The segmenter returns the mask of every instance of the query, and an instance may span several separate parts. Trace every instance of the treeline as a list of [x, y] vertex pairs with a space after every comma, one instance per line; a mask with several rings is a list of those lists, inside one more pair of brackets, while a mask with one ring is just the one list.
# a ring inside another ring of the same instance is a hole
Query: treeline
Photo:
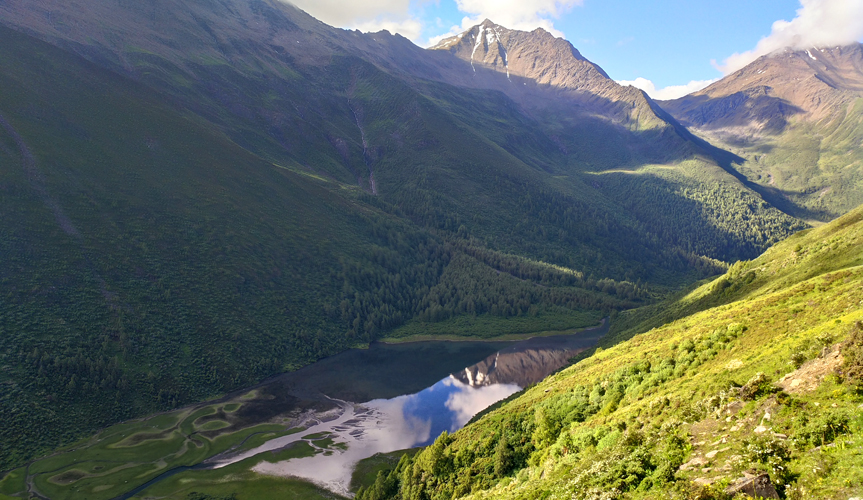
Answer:
[[425, 322], [439, 322], [464, 314], [473, 316], [487, 314], [498, 317], [537, 316], [550, 307], [608, 312], [632, 307], [650, 298], [650, 289], [638, 283], [586, 279], [581, 272], [505, 254], [479, 246], [478, 242], [452, 237], [442, 242], [425, 234], [401, 231], [385, 218], [372, 222], [376, 242], [368, 248], [369, 261], [363, 262], [342, 260], [342, 269], [332, 274], [334, 280], [342, 285], [341, 301], [325, 305], [328, 316], [342, 322], [349, 338], [369, 341], [409, 320]]
[[[501, 254], [519, 255], [524, 258], [519, 262], [488, 262], [494, 267], [531, 279], [544, 279], [540, 267], [523, 268], [531, 260], [578, 271], [585, 280], [611, 279], [618, 282], [678, 284], [683, 276], [688, 280], [717, 274], [724, 269], [723, 262], [742, 252], [750, 258], [758, 254], [754, 246], [738, 252], [723, 230], [703, 221], [691, 210], [680, 215], [683, 223], [664, 214], [650, 225], [615, 210], [604, 200], [585, 200], [539, 184], [526, 182], [517, 176], [491, 171], [481, 188], [483, 197], [493, 200], [506, 200], [506, 210], [490, 213], [496, 202], [490, 202], [489, 206], [472, 206], [472, 202], [454, 199], [446, 195], [448, 189], [435, 190], [436, 182], [425, 173], [414, 187], [371, 202], [392, 214], [405, 217], [444, 236], [474, 242], [464, 251], [471, 252], [483, 248]], [[689, 228], [719, 242], [711, 248], [689, 244]], [[638, 195], [655, 210], [662, 211], [664, 205], [652, 196], [663, 194], [648, 190]], [[790, 235], [789, 229], [766, 228], [769, 235]], [[554, 273], [563, 280], [580, 287], [567, 273]], [[481, 255], [473, 255], [485, 261]]]
[[548, 307], [557, 306], [574, 310], [590, 310], [608, 313], [612, 310], [634, 307], [638, 288], [629, 284], [620, 285], [608, 280], [605, 295], [590, 292], [582, 288], [571, 286], [548, 286], [525, 280], [484, 265], [470, 256], [462, 254], [454, 257], [447, 267], [438, 284], [429, 290], [420, 302], [417, 317], [421, 321], [438, 322], [463, 314], [475, 315], [488, 314], [499, 317], [536, 316]]

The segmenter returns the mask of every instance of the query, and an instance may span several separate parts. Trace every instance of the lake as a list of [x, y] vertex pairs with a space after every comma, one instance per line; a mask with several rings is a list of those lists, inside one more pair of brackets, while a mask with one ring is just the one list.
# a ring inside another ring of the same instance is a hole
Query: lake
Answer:
[[[280, 450], [302, 441], [316, 448], [319, 452], [314, 456], [274, 462], [261, 461], [252, 469], [260, 473], [306, 479], [339, 494], [348, 495], [352, 471], [358, 461], [378, 453], [390, 452], [429, 444], [444, 431], [456, 432], [480, 411], [569, 364], [570, 358], [595, 344], [608, 328], [606, 320], [602, 326], [570, 335], [535, 338], [518, 342], [423, 342], [392, 345], [372, 344], [369, 349], [349, 351], [321, 361], [303, 369], [273, 378], [255, 389], [269, 396], [274, 405], [283, 405], [286, 399], [291, 399], [294, 412], [305, 410], [298, 418], [305, 431], [277, 438], [245, 451], [222, 454], [205, 461], [213, 467], [219, 468], [265, 453]], [[258, 412], [266, 405], [256, 404]], [[265, 409], [261, 415], [271, 415]]]

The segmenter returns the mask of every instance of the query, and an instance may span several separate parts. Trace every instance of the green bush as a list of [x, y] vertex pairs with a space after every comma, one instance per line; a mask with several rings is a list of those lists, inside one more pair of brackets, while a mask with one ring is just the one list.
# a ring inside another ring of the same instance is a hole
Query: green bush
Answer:
[[850, 432], [850, 419], [848, 415], [843, 412], [833, 410], [829, 410], [825, 413], [819, 414], [814, 418], [810, 420], [805, 418], [806, 412], [800, 412], [804, 419], [802, 427], [793, 434], [792, 440], [798, 449], [807, 449], [813, 446], [822, 446], [831, 443], [840, 435]]
[[784, 491], [786, 486], [792, 483], [795, 477], [788, 465], [791, 459], [791, 452], [784, 442], [772, 436], [759, 435], [743, 442], [743, 455], [752, 463], [766, 470], [777, 491]]
[[848, 383], [856, 386], [859, 393], [863, 391], [863, 322], [858, 321], [853, 325], [849, 335], [841, 350], [844, 360], [842, 368], [842, 373]]
[[773, 391], [773, 387], [768, 377], [763, 372], [759, 372], [749, 380], [744, 386], [740, 388], [740, 397], [744, 400], [754, 400], [763, 395]]

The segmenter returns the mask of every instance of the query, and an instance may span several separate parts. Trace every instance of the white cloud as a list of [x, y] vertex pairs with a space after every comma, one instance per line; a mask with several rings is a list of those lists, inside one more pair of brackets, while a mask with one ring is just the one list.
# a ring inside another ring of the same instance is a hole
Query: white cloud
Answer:
[[458, 390], [448, 396], [445, 406], [454, 413], [452, 432], [456, 431], [462, 427], [479, 412], [493, 404], [510, 396], [520, 390], [519, 386], [512, 384], [496, 384], [474, 388], [459, 381], [451, 376], [448, 380], [444, 378], [443, 383], [448, 386], [455, 386]]
[[641, 77], [630, 81], [624, 80], [616, 82], [622, 85], [627, 85], [635, 87], [645, 91], [651, 98], [659, 100], [667, 100], [679, 98], [702, 89], [717, 81], [717, 79], [707, 80], [694, 80], [684, 85], [668, 86], [663, 88], [657, 89], [652, 81]]
[[635, 37], [631, 36], [621, 39], [615, 44], [619, 47], [621, 47], [635, 41]]
[[357, 29], [364, 32], [374, 32], [386, 30], [392, 33], [397, 33], [415, 42], [419, 42], [423, 29], [423, 23], [415, 18], [402, 18], [381, 17], [368, 21], [354, 23], [349, 27], [352, 29]]
[[468, 15], [463, 18], [460, 26], [454, 26], [446, 33], [429, 39], [431, 46], [443, 39], [460, 33], [488, 19], [507, 28], [526, 31], [532, 31], [537, 28], [542, 28], [556, 36], [563, 37], [563, 33], [556, 29], [553, 21], [576, 6], [582, 5], [584, 0], [535, 0], [531, 1], [517, 0], [455, 0], [458, 10]]
[[398, 33], [414, 41], [419, 40], [423, 27], [423, 23], [411, 13], [411, 0], [348, 0], [286, 0], [323, 22], [333, 26], [350, 29], [358, 29], [365, 32], [375, 32], [385, 29], [393, 33]]
[[800, 0], [801, 7], [792, 21], [779, 20], [773, 24], [771, 34], [761, 39], [753, 50], [729, 56], [721, 65], [714, 62], [715, 66], [726, 75], [742, 68], [759, 57], [787, 47], [797, 49], [843, 45], [856, 42], [863, 38], [863, 0]]
[[[439, 0], [355, 0], [283, 0], [291, 3], [318, 19], [333, 26], [370, 32], [384, 29], [404, 36], [417, 43], [426, 44], [421, 38], [423, 30], [429, 28], [418, 14], [416, 9], [426, 3]], [[584, 0], [535, 0], [531, 1], [517, 0], [454, 0], [459, 11], [465, 15], [460, 26], [452, 26], [448, 32], [430, 39], [427, 45], [432, 45], [444, 38], [460, 33], [481, 22], [485, 19], [489, 19], [508, 28], [529, 31], [540, 27], [559, 37], [564, 35], [555, 28], [553, 21], [574, 7], [582, 4]], [[441, 28], [441, 22], [437, 20], [437, 28]]]

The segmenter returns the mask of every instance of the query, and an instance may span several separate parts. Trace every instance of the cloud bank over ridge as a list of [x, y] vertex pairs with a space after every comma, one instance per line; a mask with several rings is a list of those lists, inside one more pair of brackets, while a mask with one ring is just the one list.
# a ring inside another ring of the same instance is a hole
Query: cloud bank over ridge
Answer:
[[860, 41], [863, 36], [863, 0], [800, 0], [801, 7], [792, 21], [779, 20], [773, 23], [771, 34], [761, 39], [754, 49], [745, 52], [732, 54], [721, 64], [714, 62], [714, 66], [725, 74], [731, 73], [745, 66], [760, 57], [785, 48], [799, 49], [845, 45]]
[[719, 79], [701, 80], [694, 80], [684, 85], [675, 85], [657, 89], [654, 83], [650, 80], [645, 78], [640, 77], [633, 80], [623, 80], [616, 82], [622, 85], [629, 85], [640, 89], [644, 91], [652, 98], [658, 100], [669, 100], [679, 98], [702, 89], [717, 81]]
[[370, 32], [375, 32], [383, 29], [400, 34], [421, 45], [431, 45], [444, 38], [462, 32], [486, 19], [490, 19], [508, 28], [530, 31], [540, 27], [562, 38], [562, 33], [554, 27], [554, 21], [574, 7], [582, 5], [583, 0], [536, 0], [529, 2], [521, 0], [454, 0], [458, 11], [466, 15], [459, 25], [454, 26], [446, 33], [423, 40], [423, 32], [430, 28], [417, 14], [419, 8], [436, 0], [330, 0], [283, 0], [294, 5], [320, 20], [333, 26]]
[[467, 14], [462, 20], [461, 25], [454, 26], [446, 33], [429, 39], [432, 45], [445, 38], [462, 32], [480, 23], [485, 19], [489, 19], [498, 24], [511, 29], [526, 31], [532, 31], [538, 28], [542, 28], [559, 37], [564, 37], [562, 33], [554, 27], [554, 21], [574, 7], [583, 5], [583, 0], [536, 0], [528, 2], [521, 0], [455, 0], [458, 10], [463, 13]]
[[292, 4], [325, 23], [333, 26], [351, 29], [358, 29], [365, 32], [375, 32], [385, 29], [394, 33], [398, 33], [415, 42], [419, 42], [424, 26], [423, 22], [411, 12], [411, 0], [282, 0]]

